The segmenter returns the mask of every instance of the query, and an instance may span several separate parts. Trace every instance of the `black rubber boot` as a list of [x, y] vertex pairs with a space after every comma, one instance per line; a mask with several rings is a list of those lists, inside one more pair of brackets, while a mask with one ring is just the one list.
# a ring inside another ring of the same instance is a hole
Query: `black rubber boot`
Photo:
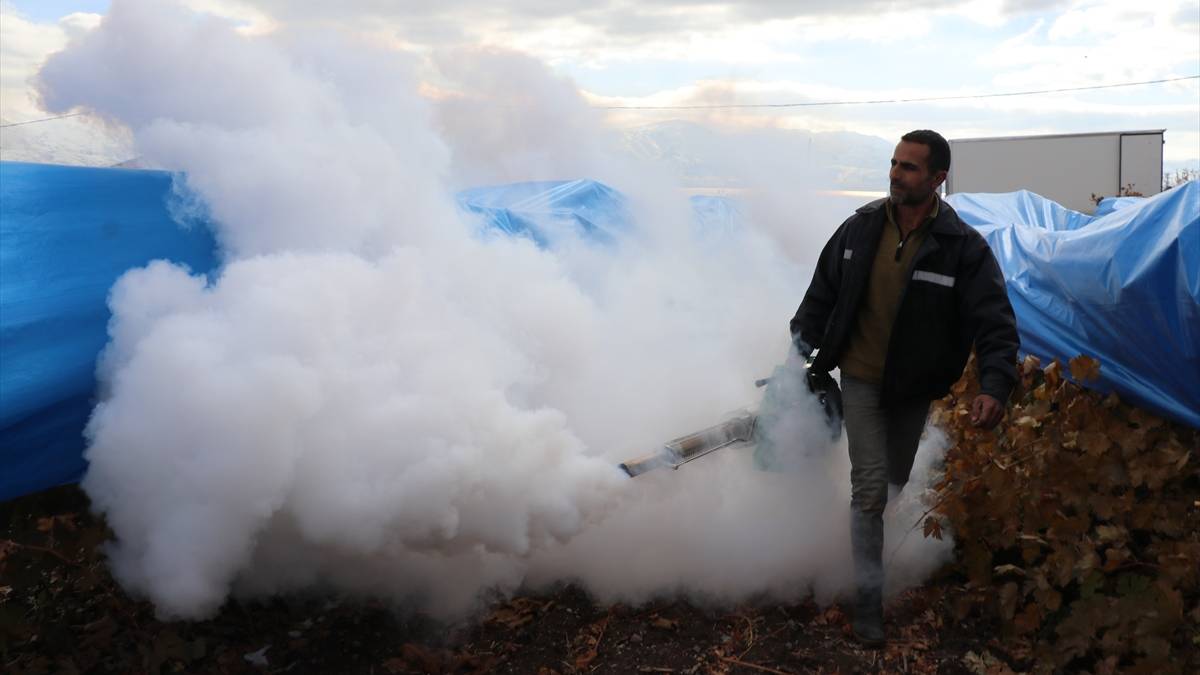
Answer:
[[885, 642], [882, 595], [884, 577], [882, 563], [883, 537], [883, 524], [881, 514], [863, 513], [851, 509], [851, 534], [856, 588], [852, 627], [855, 637], [865, 646], [875, 648], [882, 647]]
[[882, 594], [876, 590], [857, 591], [852, 622], [852, 627], [855, 638], [864, 646], [872, 648], [882, 648], [885, 644], [885, 637], [883, 621]]

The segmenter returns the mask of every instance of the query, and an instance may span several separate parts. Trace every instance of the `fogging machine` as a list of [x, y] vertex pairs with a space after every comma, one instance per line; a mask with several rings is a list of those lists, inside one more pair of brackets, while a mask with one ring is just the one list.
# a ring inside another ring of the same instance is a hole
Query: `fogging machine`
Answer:
[[723, 448], [740, 444], [758, 446], [755, 451], [773, 451], [765, 446], [776, 443], [768, 431], [771, 423], [786, 416], [802, 414], [802, 408], [808, 395], [815, 396], [829, 426], [833, 442], [840, 438], [843, 412], [842, 395], [837, 383], [829, 373], [813, 370], [811, 356], [800, 370], [786, 363], [776, 368], [770, 377], [756, 380], [756, 387], [765, 388], [763, 399], [757, 409], [745, 409], [735, 412], [724, 422], [669, 441], [657, 452], [620, 464], [620, 468], [632, 477], [666, 466], [674, 469]]

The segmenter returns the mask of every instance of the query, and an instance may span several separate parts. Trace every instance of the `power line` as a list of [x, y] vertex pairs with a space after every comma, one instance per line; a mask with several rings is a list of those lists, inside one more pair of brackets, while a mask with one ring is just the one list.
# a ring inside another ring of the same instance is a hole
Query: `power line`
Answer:
[[5, 124], [0, 125], [0, 128], [5, 128], [25, 125], [67, 118], [82, 115], [82, 112], [76, 112], [67, 114], [56, 116], [25, 121]]
[[[610, 110], [693, 110], [785, 108], [852, 105], [888, 104], [995, 98], [1106, 89], [1183, 81], [1200, 79], [1200, 75], [1100, 85], [984, 94], [892, 99], [778, 103], [758, 104], [713, 104], [646, 106], [592, 106], [599, 109]], [[80, 112], [0, 125], [0, 129], [74, 117], [85, 114]]]
[[1112, 84], [999, 93], [898, 99], [859, 100], [837, 101], [776, 103], [760, 104], [719, 104], [640, 106], [594, 106], [600, 109], [611, 110], [702, 110], [725, 109], [780, 108], [852, 105], [909, 103], [1020, 96], [1126, 87], [1200, 79], [1200, 75]]

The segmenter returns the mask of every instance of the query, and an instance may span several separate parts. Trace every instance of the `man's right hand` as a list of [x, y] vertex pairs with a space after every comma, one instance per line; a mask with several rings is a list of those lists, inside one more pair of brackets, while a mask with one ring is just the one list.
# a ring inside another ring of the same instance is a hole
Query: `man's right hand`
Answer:
[[973, 425], [988, 430], [994, 428], [1004, 416], [1004, 406], [995, 398], [987, 394], [980, 393], [973, 401], [970, 412], [970, 418]]

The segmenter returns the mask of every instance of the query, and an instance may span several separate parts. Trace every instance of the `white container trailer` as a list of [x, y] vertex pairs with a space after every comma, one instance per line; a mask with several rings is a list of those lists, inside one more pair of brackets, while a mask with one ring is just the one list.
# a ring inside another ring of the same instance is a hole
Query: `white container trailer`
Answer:
[[1116, 196], [1126, 189], [1148, 196], [1160, 193], [1163, 173], [1163, 129], [1151, 130], [1008, 137], [954, 139], [949, 141], [952, 151], [952, 165], [946, 184], [946, 192], [1007, 192], [1026, 189], [1051, 199], [1073, 210], [1092, 214], [1096, 206], [1091, 195]]

